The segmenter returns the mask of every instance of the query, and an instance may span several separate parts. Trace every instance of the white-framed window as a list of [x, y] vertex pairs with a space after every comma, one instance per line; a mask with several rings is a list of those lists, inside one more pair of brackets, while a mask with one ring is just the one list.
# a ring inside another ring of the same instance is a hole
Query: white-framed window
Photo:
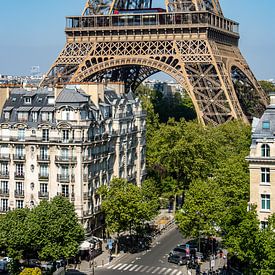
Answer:
[[25, 104], [31, 104], [32, 100], [31, 101], [31, 97], [25, 97]]
[[16, 191], [20, 194], [24, 192], [24, 183], [22, 182], [16, 182]]
[[40, 192], [43, 193], [47, 193], [48, 191], [48, 184], [46, 183], [40, 183]]
[[18, 140], [20, 141], [24, 141], [25, 139], [25, 129], [18, 129]]
[[5, 120], [9, 120], [10, 118], [10, 112], [6, 112], [8, 111], [4, 112], [4, 118]]
[[67, 130], [62, 130], [62, 141], [64, 142], [68, 142], [69, 140], [69, 130], [65, 129]]
[[64, 184], [62, 186], [62, 195], [66, 197], [69, 197], [69, 186]]
[[62, 148], [61, 151], [61, 158], [64, 160], [69, 160], [69, 152], [68, 148]]
[[48, 177], [49, 175], [48, 165], [40, 165], [40, 176], [44, 177]]
[[265, 130], [270, 129], [270, 121], [263, 121], [262, 124], [262, 129], [267, 129]]
[[9, 167], [8, 163], [4, 162], [2, 163], [1, 164], [1, 175], [5, 176], [9, 175]]
[[20, 209], [24, 208], [24, 201], [22, 200], [16, 200], [16, 208], [20, 208]]
[[53, 118], [53, 116], [52, 112], [42, 112], [41, 119], [41, 120], [45, 122], [45, 121], [50, 122], [52, 122]]
[[261, 194], [261, 209], [264, 210], [265, 210], [269, 211], [270, 209], [270, 194]]
[[32, 119], [33, 122], [37, 122], [38, 120], [38, 112], [33, 112], [31, 113]]
[[23, 122], [24, 122], [28, 121], [28, 112], [18, 112], [18, 121]]
[[20, 176], [24, 176], [24, 165], [22, 164], [16, 164], [16, 175]]
[[261, 170], [261, 183], [265, 183], [270, 184], [270, 168], [266, 168], [262, 167]]
[[9, 193], [9, 185], [8, 181], [1, 181], [0, 184], [0, 188], [2, 192], [2, 193], [6, 194]]
[[23, 145], [17, 145], [16, 148], [16, 156], [20, 158], [24, 156], [24, 149]]
[[264, 157], [270, 157], [270, 146], [267, 144], [263, 144], [261, 147], [261, 156]]
[[40, 158], [43, 160], [47, 160], [48, 158], [48, 148], [45, 146], [41, 146], [40, 149]]
[[49, 129], [42, 129], [42, 141], [48, 142], [49, 140]]
[[0, 204], [0, 206], [1, 210], [5, 212], [9, 210], [9, 204], [8, 199], [1, 199]]
[[73, 113], [74, 113], [72, 109], [68, 108], [67, 108], [63, 110], [62, 111], [62, 120], [67, 120], [65, 121], [73, 120]]

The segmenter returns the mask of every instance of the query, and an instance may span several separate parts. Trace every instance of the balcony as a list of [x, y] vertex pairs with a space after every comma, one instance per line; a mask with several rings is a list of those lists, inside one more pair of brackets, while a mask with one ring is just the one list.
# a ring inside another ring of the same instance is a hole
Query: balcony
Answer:
[[92, 210], [87, 210], [83, 211], [83, 216], [85, 217], [93, 215]]
[[37, 157], [37, 161], [40, 162], [50, 162], [50, 156], [46, 155], [38, 155]]
[[7, 189], [2, 189], [4, 190], [0, 189], [0, 197], [9, 197], [9, 190]]
[[10, 154], [0, 154], [0, 161], [10, 161]]
[[94, 209], [94, 213], [96, 214], [100, 212], [101, 212], [101, 205], [97, 205], [99, 206], [95, 206]]
[[15, 198], [24, 198], [24, 190], [15, 190], [14, 193]]
[[92, 198], [91, 199], [92, 195], [92, 192], [84, 192], [83, 195], [83, 199], [86, 200], [91, 200]]
[[70, 181], [70, 177], [71, 176], [67, 175], [58, 174], [57, 177], [57, 181], [63, 183], [69, 183]]
[[23, 172], [15, 172], [14, 174], [14, 178], [17, 179], [24, 179], [25, 177]]
[[69, 198], [69, 193], [68, 192], [64, 193], [62, 192], [58, 192], [57, 194], [58, 196], [62, 196], [68, 198]]
[[39, 173], [38, 178], [39, 176], [39, 180], [46, 181], [50, 180], [49, 179], [49, 174], [43, 174]]
[[13, 160], [16, 161], [25, 161], [26, 160], [26, 156], [25, 155], [13, 154]]
[[3, 179], [9, 179], [9, 172], [0, 171], [0, 178]]
[[39, 191], [38, 194], [39, 199], [41, 199], [48, 200], [49, 198], [49, 193], [47, 192], [43, 192]]
[[75, 163], [77, 161], [77, 157], [75, 156], [55, 156], [55, 162], [62, 163]]
[[0, 213], [7, 213], [10, 209], [10, 207], [0, 207]]

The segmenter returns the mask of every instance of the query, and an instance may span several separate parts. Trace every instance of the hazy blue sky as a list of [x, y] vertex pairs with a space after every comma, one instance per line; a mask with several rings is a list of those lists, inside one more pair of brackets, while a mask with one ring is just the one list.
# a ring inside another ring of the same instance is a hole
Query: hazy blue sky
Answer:
[[[50, 66], [54, 61], [63, 46], [65, 42], [64, 28], [66, 15], [80, 15], [86, 0], [9, 0], [1, 0], [0, 17], [0, 74], [28, 74], [32, 65], [39, 65], [42, 72], [47, 71]], [[275, 78], [275, 0], [220, 0], [225, 16], [240, 22], [240, 32], [241, 36], [240, 47], [243, 54], [246, 58], [252, 69], [259, 79], [264, 79]], [[160, 0], [159, 0], [155, 3], [164, 3]], [[160, 4], [156, 4], [155, 6], [160, 6]]]

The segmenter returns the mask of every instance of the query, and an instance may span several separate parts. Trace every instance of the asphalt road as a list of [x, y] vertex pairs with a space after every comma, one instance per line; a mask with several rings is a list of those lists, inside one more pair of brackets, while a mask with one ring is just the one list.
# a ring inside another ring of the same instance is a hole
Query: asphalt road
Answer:
[[125, 275], [139, 275], [143, 274], [168, 275], [183, 275], [187, 274], [185, 266], [177, 266], [176, 264], [168, 263], [167, 261], [167, 257], [170, 251], [178, 244], [184, 241], [180, 233], [176, 228], [172, 228], [157, 239], [149, 250], [140, 253], [130, 254], [126, 254], [121, 257], [121, 259], [112, 264], [112, 263], [106, 267], [100, 269], [96, 269], [95, 275], [121, 275], [122, 273]]

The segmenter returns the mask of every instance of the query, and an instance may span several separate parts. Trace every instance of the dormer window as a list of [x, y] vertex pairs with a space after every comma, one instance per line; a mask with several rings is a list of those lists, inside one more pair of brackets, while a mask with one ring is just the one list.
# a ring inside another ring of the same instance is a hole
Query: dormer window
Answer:
[[262, 129], [270, 129], [270, 121], [263, 121], [262, 125]]
[[32, 102], [31, 97], [25, 97], [25, 102], [24, 100], [25, 104], [31, 104]]
[[4, 118], [5, 120], [9, 120], [10, 118], [10, 112], [4, 112]]

